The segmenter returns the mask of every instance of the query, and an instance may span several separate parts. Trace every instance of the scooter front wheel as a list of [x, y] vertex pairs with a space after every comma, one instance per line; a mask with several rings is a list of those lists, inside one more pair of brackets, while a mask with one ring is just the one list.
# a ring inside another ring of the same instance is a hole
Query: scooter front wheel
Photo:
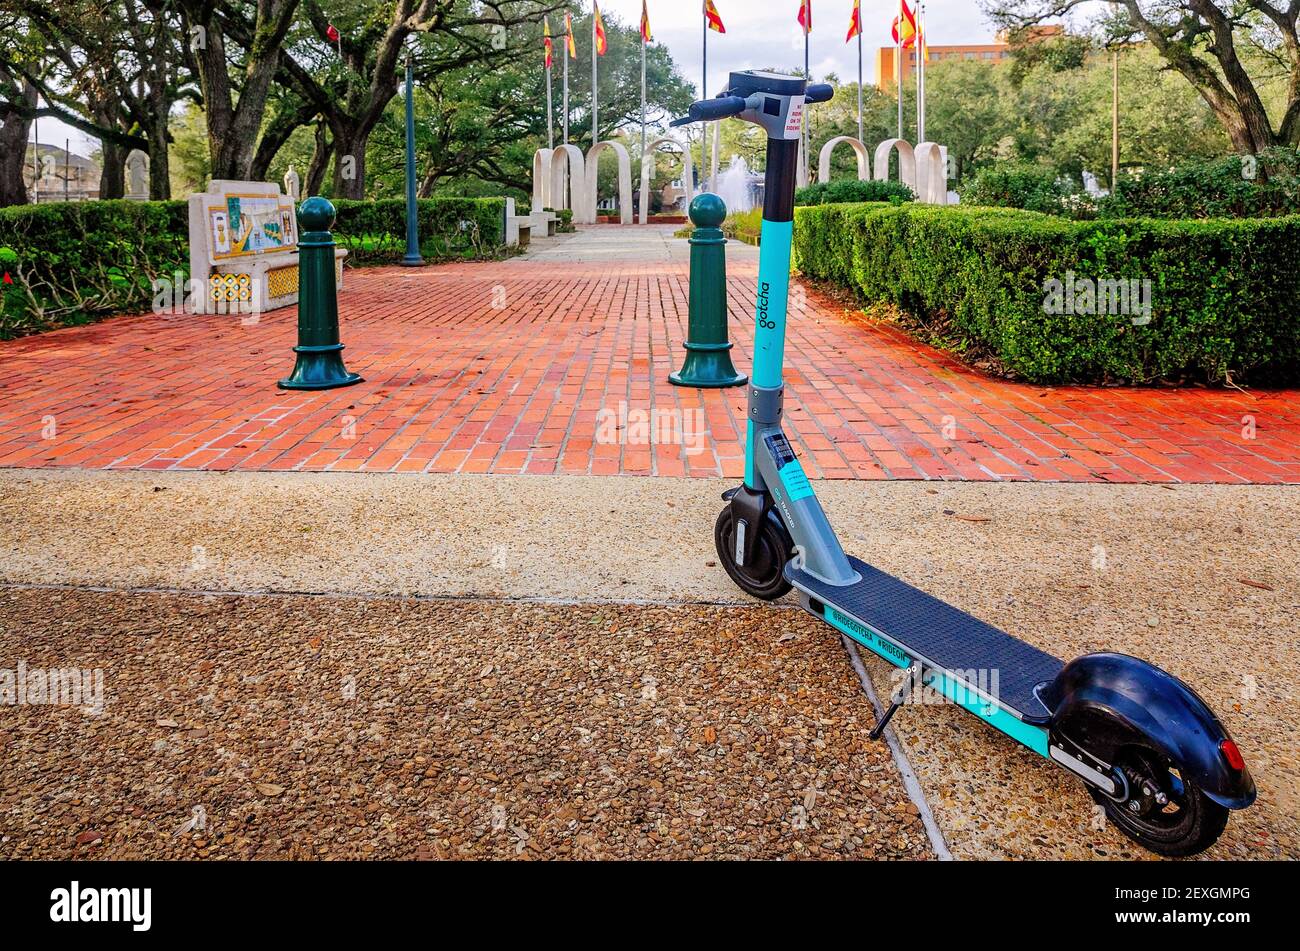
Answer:
[[715, 544], [723, 566], [733, 581], [745, 592], [756, 598], [769, 601], [778, 600], [793, 589], [784, 577], [784, 567], [793, 555], [793, 546], [788, 536], [768, 519], [764, 517], [754, 549], [753, 556], [745, 566], [738, 566], [735, 559], [736, 535], [733, 510], [729, 506], [722, 511], [715, 525]]
[[1170, 857], [1184, 857], [1198, 854], [1213, 845], [1226, 827], [1229, 810], [1208, 798], [1193, 781], [1183, 776], [1172, 761], [1149, 750], [1129, 750], [1116, 766], [1126, 781], [1127, 793], [1124, 801], [1117, 801], [1095, 790], [1091, 790], [1095, 800], [1103, 806], [1109, 818], [1125, 835], [1144, 848], [1157, 854]]

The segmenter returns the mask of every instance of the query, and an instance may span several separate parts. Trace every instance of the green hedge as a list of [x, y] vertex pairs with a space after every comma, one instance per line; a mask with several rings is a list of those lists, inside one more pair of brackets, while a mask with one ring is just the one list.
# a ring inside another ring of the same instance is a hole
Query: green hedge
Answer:
[[[0, 284], [0, 340], [89, 321], [114, 314], [149, 310], [154, 279], [189, 280], [188, 205], [183, 201], [151, 202], [97, 201], [20, 206], [0, 209], [0, 272], [9, 273], [12, 283]], [[504, 199], [447, 198], [420, 201], [420, 229], [425, 260], [435, 261], [458, 257], [490, 257], [501, 253], [504, 243]], [[351, 251], [350, 264], [359, 265], [398, 262], [405, 251], [405, 208], [402, 200], [384, 201], [337, 201], [336, 240]]]
[[188, 276], [187, 212], [185, 202], [132, 202], [122, 200], [21, 206], [0, 209], [0, 265], [14, 282], [4, 286], [3, 308], [0, 312], [0, 340], [55, 327], [85, 323], [109, 313], [148, 308], [152, 300], [152, 282], [155, 277], [170, 276], [179, 270]]
[[814, 184], [797, 190], [795, 202], [797, 206], [817, 205], [834, 203], [869, 202], [913, 201], [916, 195], [908, 186], [897, 181], [843, 179]]
[[1081, 192], [1054, 170], [1046, 166], [1020, 163], [1000, 163], [980, 170], [971, 181], [960, 189], [961, 202], [968, 205], [1009, 208], [1082, 218], [1095, 217], [1096, 211], [1092, 199]]
[[[422, 254], [429, 261], [463, 258], [481, 259], [498, 255], [504, 248], [505, 198], [442, 198], [419, 200], [419, 229]], [[404, 198], [376, 201], [334, 200], [338, 214], [334, 229], [335, 241], [349, 250], [349, 262], [358, 266], [399, 262], [406, 252], [406, 208]]]
[[1211, 162], [1190, 162], [1165, 170], [1147, 170], [1141, 174], [1121, 178], [1112, 195], [1100, 201], [1100, 211], [1106, 217], [1208, 218], [1219, 217], [1268, 217], [1300, 214], [1300, 154], [1290, 149], [1270, 149], [1248, 159], [1234, 156]]
[[[992, 358], [1009, 374], [1035, 383], [1197, 381], [1292, 385], [1300, 381], [1300, 279], [1293, 264], [1295, 247], [1300, 246], [1300, 217], [1236, 220], [1170, 221], [1143, 219], [1078, 222], [1031, 212], [1006, 209], [873, 205], [823, 205], [796, 210], [795, 264], [804, 275], [848, 286], [865, 302], [897, 304], [927, 337], [972, 359]], [[1070, 274], [1077, 282], [1125, 279], [1150, 282], [1151, 322], [1138, 326], [1129, 316], [1088, 312], [1086, 295], [1077, 295], [1075, 313], [1048, 306], [1050, 280], [1065, 282]]]

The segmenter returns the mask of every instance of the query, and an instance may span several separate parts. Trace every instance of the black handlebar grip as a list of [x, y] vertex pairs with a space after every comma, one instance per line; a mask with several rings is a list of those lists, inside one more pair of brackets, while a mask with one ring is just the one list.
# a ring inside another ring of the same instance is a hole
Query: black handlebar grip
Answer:
[[806, 102], [812, 104], [828, 102], [833, 98], [834, 92], [833, 85], [824, 84], [812, 84], [807, 87], [806, 94]]
[[729, 96], [709, 100], [705, 100], [693, 103], [689, 110], [689, 119], [694, 122], [719, 120], [739, 115], [746, 110], [746, 101], [743, 97]]

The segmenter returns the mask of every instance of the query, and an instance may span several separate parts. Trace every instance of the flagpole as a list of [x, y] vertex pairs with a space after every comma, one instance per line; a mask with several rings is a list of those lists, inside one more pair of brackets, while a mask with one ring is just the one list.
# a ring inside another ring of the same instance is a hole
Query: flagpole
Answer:
[[[709, 166], [709, 154], [708, 149], [710, 124], [704, 121], [701, 125], [701, 160], [700, 165], [701, 191], [706, 191], [708, 187], [707, 174]], [[703, 23], [703, 53], [701, 99], [709, 99], [707, 76], [708, 78], [708, 36], [709, 30], [707, 12], [702, 12]]]
[[[803, 117], [802, 141], [803, 145], [802, 170], [802, 184], [806, 186], [810, 181], [811, 116], [811, 111], [805, 107]], [[810, 44], [811, 12], [810, 5], [805, 5], [806, 19], [804, 28], [805, 38], [805, 79], [808, 83], [812, 82], [810, 67]]]
[[898, 115], [898, 139], [904, 138], [904, 105], [903, 82], [904, 72], [902, 59], [903, 43], [904, 17], [903, 8], [904, 0], [900, 0], [898, 20], [896, 52], [897, 66], [896, 71], [897, 77]]
[[593, 3], [592, 42], [592, 145], [595, 146], [599, 142], [598, 125], [598, 61], [597, 38], [597, 20], [596, 11], [599, 7]]
[[922, 91], [922, 59], [921, 34], [923, 4], [918, 4], [917, 17], [917, 29], [913, 39], [916, 58], [916, 66], [917, 100], [916, 104], [917, 116], [917, 145], [924, 141], [924, 125]]
[[547, 107], [548, 148], [554, 150], [554, 139], [552, 75], [552, 67], [546, 67]]
[[925, 23], [925, 5], [922, 4], [920, 27], [918, 39], [921, 68], [921, 127], [918, 136], [918, 141], [926, 141], [926, 89], [928, 65], [928, 36]]
[[569, 77], [570, 43], [572, 39], [572, 23], [566, 14], [566, 24], [565, 47], [562, 54], [564, 63], [562, 82], [562, 104], [563, 108], [562, 129], [563, 144], [568, 146], [570, 134]]
[[641, 146], [640, 153], [644, 157], [646, 146], [646, 115], [647, 93], [647, 42], [645, 36], [643, 22], [641, 69]]
[[858, 135], [859, 142], [863, 142], [864, 130], [863, 117], [863, 32], [860, 26], [857, 37], [858, 53]]

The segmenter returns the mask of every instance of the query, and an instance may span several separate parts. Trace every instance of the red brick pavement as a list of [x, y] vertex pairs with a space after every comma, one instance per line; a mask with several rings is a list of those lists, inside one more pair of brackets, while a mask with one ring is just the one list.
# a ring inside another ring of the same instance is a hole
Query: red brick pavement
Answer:
[[[626, 474], [739, 477], [743, 463], [744, 391], [704, 392], [674, 388], [665, 379], [681, 362], [687, 315], [687, 279], [680, 265], [616, 262], [565, 265], [515, 262], [353, 271], [341, 300], [347, 363], [367, 381], [351, 388], [316, 394], [279, 392], [274, 384], [291, 369], [297, 312], [286, 308], [245, 327], [238, 318], [136, 316], [0, 344], [0, 467]], [[1300, 392], [1035, 387], [992, 380], [888, 327], [854, 321], [832, 300], [796, 293], [789, 330], [788, 427], [812, 475], [822, 478], [1300, 483]], [[747, 369], [753, 312], [753, 265], [733, 265], [729, 295], [737, 365]], [[622, 436], [599, 430], [603, 410], [618, 418], [621, 404], [634, 412]], [[634, 415], [652, 409], [659, 413], [654, 439]]]

